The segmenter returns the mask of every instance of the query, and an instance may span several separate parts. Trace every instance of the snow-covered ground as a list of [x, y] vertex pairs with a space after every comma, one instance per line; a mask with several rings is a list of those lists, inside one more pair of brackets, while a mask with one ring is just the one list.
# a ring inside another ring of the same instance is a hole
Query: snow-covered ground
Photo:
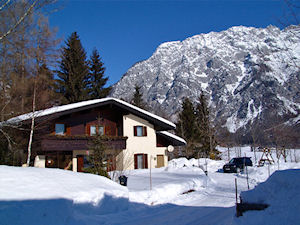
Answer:
[[[0, 225], [35, 225], [39, 224], [48, 225], [54, 224], [58, 225], [129, 224], [218, 224], [222, 225], [231, 224], [239, 225], [244, 224], [287, 224], [294, 225], [296, 221], [300, 221], [299, 214], [300, 197], [299, 193], [300, 177], [300, 163], [293, 162], [300, 159], [300, 150], [288, 154], [287, 163], [281, 158], [278, 165], [275, 151], [272, 158], [277, 162], [273, 165], [261, 167], [248, 167], [248, 180], [250, 189], [257, 187], [249, 192], [243, 192], [248, 190], [246, 174], [227, 174], [222, 173], [222, 167], [228, 160], [228, 149], [220, 148], [223, 160], [218, 161], [202, 159], [193, 159], [189, 160], [182, 158], [170, 161], [168, 167], [152, 169], [150, 178], [150, 170], [146, 169], [124, 172], [128, 177], [128, 189], [106, 178], [94, 175], [54, 169], [27, 168], [0, 166]], [[237, 178], [238, 192], [242, 192], [243, 199], [269, 203], [270, 207], [264, 211], [257, 211], [245, 212], [243, 217], [235, 218], [235, 178]], [[251, 152], [249, 147], [230, 149], [229, 158], [237, 155], [250, 156], [254, 162], [254, 152]], [[256, 162], [260, 159], [262, 152], [255, 152]], [[273, 176], [265, 183], [261, 183], [267, 180], [269, 174]], [[202, 171], [207, 168], [208, 176]], [[280, 171], [272, 175], [279, 167]]]

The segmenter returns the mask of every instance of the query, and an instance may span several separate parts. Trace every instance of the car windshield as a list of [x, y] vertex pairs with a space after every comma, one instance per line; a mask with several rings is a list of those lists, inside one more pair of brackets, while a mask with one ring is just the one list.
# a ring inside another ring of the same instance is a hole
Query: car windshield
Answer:
[[235, 162], [235, 158], [232, 159], [228, 162], [231, 163], [231, 164]]
[[248, 160], [245, 158], [234, 158], [230, 160], [229, 163], [234, 164], [232, 163], [236, 163], [243, 164], [245, 160]]

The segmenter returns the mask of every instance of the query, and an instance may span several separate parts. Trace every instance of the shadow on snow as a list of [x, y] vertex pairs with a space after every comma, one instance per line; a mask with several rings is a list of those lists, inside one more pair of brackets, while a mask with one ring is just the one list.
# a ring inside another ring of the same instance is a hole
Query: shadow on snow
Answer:
[[139, 203], [130, 202], [125, 198], [115, 198], [106, 194], [103, 199], [96, 205], [89, 203], [75, 203], [71, 200], [65, 199], [27, 200], [19, 201], [0, 201], [0, 224], [3, 225], [88, 225], [130, 224], [141, 224], [145, 225], [150, 224], [170, 224], [174, 225], [178, 224], [182, 225], [193, 224], [204, 225], [217, 224], [231, 224], [235, 213], [235, 207], [226, 208], [218, 207], [206, 207], [182, 206], [171, 204], [166, 204], [151, 206]]

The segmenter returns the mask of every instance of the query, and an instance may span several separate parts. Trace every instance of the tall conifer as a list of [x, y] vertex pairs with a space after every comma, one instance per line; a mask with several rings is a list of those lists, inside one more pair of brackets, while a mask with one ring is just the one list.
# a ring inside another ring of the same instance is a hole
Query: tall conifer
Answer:
[[104, 86], [105, 86], [108, 80], [108, 77], [104, 77], [105, 69], [104, 65], [97, 50], [95, 49], [94, 49], [90, 58], [89, 65], [89, 69], [90, 69], [88, 85], [89, 91], [89, 95], [91, 99], [94, 99], [106, 97], [111, 89], [111, 87], [110, 86], [105, 88]]
[[140, 90], [141, 88], [140, 86], [136, 85], [135, 86], [135, 92], [134, 94], [131, 103], [132, 101], [132, 104], [140, 108], [144, 109], [146, 108], [146, 104], [144, 102], [142, 98], [142, 94]]
[[178, 121], [176, 125], [176, 134], [182, 137], [187, 141], [186, 152], [186, 157], [191, 157], [193, 156], [194, 144], [194, 139], [196, 130], [195, 123], [195, 119], [194, 107], [192, 103], [189, 99], [190, 98], [185, 98], [183, 101], [182, 106], [182, 111], [179, 113], [178, 117]]
[[66, 42], [66, 47], [63, 48], [61, 58], [60, 65], [60, 69], [57, 74], [58, 78], [57, 83], [57, 92], [63, 94], [63, 103], [71, 103], [80, 101], [88, 99], [87, 80], [88, 80], [89, 72], [88, 64], [86, 60], [86, 53], [82, 46], [80, 39], [76, 32], [73, 32]]
[[209, 156], [214, 151], [216, 146], [216, 142], [212, 126], [211, 127], [210, 119], [209, 110], [207, 102], [205, 95], [202, 93], [199, 97], [198, 102], [195, 109], [196, 121], [195, 119], [196, 125], [196, 137], [195, 141], [198, 143], [202, 143], [196, 148], [196, 151], [204, 156]]

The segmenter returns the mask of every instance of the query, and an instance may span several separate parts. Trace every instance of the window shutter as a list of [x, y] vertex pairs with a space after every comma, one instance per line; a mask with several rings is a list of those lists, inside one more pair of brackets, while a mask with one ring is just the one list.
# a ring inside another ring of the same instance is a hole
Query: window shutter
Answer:
[[52, 135], [55, 135], [55, 123], [54, 123], [50, 125], [50, 131]]
[[134, 136], [137, 136], [137, 126], [134, 126]]
[[134, 157], [134, 168], [137, 169], [138, 167], [137, 158], [137, 154], [135, 154]]
[[147, 136], [147, 127], [143, 127], [143, 136]]
[[144, 168], [146, 168], [147, 170], [148, 166], [147, 154], [143, 154], [144, 164]]
[[90, 135], [90, 125], [86, 125], [86, 133], [89, 137]]
[[68, 127], [66, 127], [66, 133], [67, 135], [71, 135], [71, 129], [68, 125]]

